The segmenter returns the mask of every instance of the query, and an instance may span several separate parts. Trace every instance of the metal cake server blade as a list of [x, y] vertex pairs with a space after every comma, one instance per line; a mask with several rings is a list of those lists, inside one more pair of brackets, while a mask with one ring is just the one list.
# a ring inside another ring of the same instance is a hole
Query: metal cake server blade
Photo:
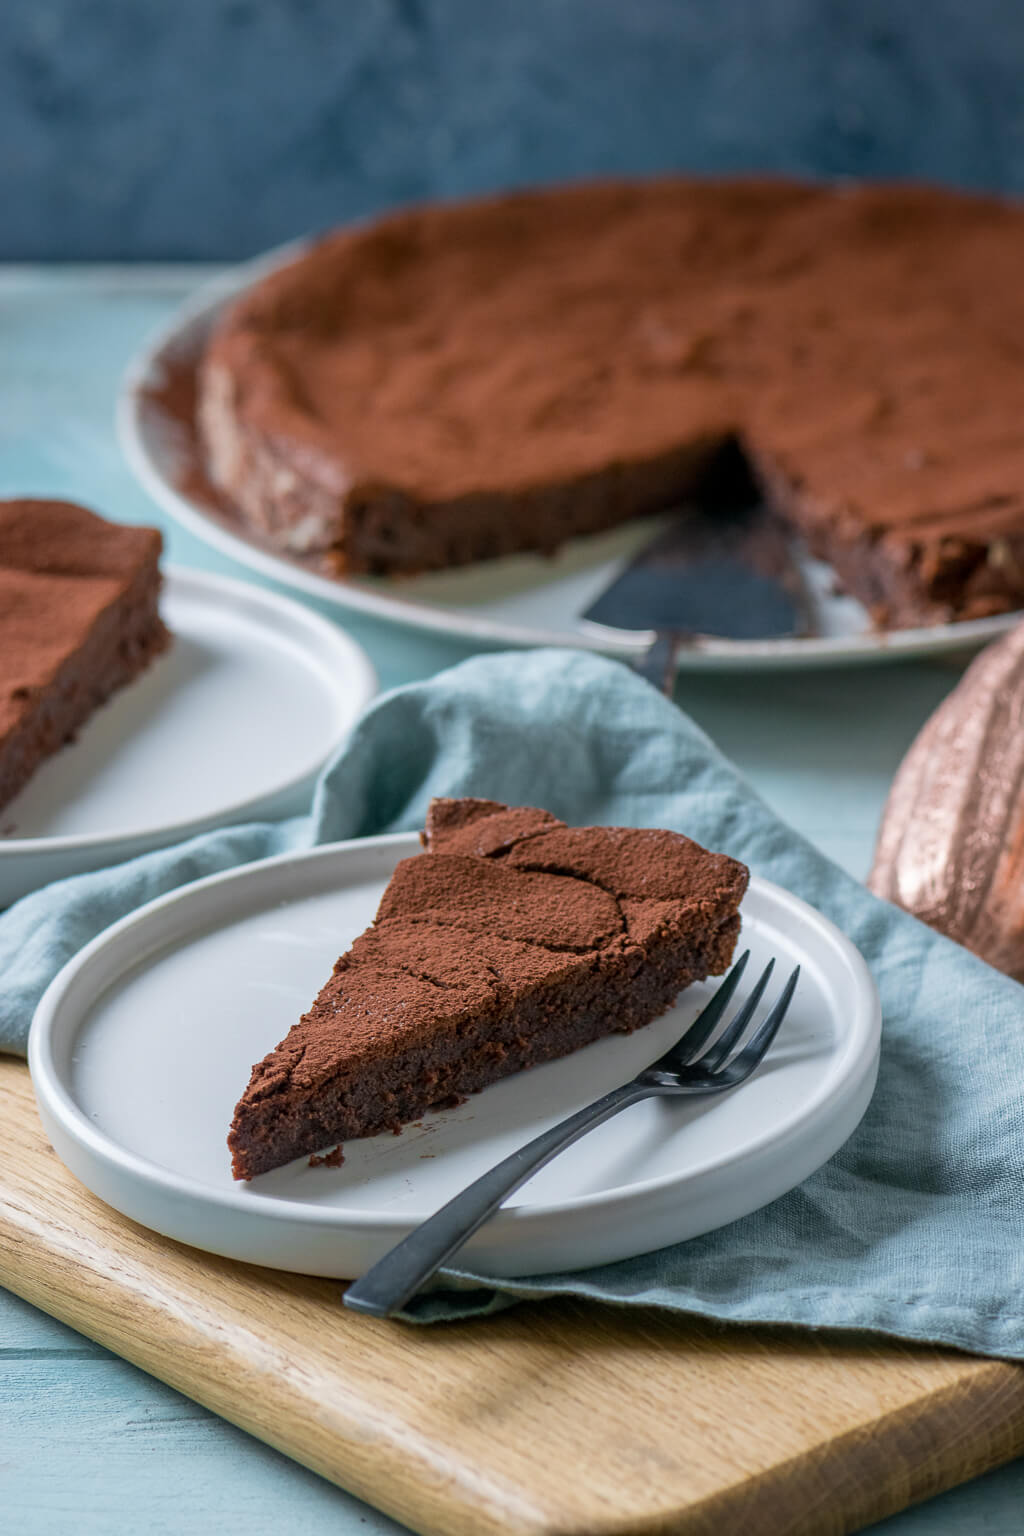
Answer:
[[743, 641], [794, 638], [812, 632], [810, 596], [790, 531], [763, 499], [739, 505], [685, 508], [672, 524], [658, 533], [580, 615], [589, 623], [619, 630], [655, 631], [654, 643], [635, 664], [648, 679], [670, 692], [677, 651], [698, 637], [711, 636]]

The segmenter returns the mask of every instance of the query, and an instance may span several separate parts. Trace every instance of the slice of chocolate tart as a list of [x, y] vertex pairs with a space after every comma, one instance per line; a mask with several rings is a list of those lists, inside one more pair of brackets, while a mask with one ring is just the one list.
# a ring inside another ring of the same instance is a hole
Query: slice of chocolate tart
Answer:
[[572, 829], [545, 811], [476, 799], [434, 800], [424, 836], [427, 853], [398, 864], [373, 923], [342, 957], [308, 1013], [253, 1071], [227, 1137], [236, 1178], [245, 1180], [334, 1143], [391, 1129], [525, 1067], [564, 1055], [615, 1031], [631, 1032], [666, 1011], [686, 985], [727, 969], [740, 927], [738, 908], [749, 879], [745, 866], [671, 831], [597, 827]]
[[159, 615], [161, 534], [154, 528], [112, 524], [78, 504], [45, 500], [0, 500], [0, 807], [16, 797], [43, 760], [71, 739], [99, 704], [136, 677], [169, 643], [170, 637]]

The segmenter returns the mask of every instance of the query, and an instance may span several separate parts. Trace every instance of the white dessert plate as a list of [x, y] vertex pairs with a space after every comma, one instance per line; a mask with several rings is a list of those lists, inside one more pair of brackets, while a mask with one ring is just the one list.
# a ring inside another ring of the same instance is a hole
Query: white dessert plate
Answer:
[[20, 795], [0, 810], [0, 908], [49, 881], [116, 863], [219, 825], [297, 814], [308, 808], [316, 775], [377, 690], [376, 674], [362, 649], [337, 627], [300, 604], [246, 583], [175, 567], [166, 570], [160, 610], [173, 635], [172, 646], [139, 677], [98, 709], [72, 742], [44, 762]]
[[[160, 396], [168, 378], [188, 376], [199, 360], [214, 321], [230, 298], [305, 248], [297, 241], [202, 287], [130, 364], [122, 383], [117, 410], [119, 440], [131, 469], [152, 498], [182, 525], [229, 556], [295, 590], [334, 605], [479, 644], [568, 645], [630, 658], [650, 645], [652, 634], [613, 630], [587, 623], [578, 617], [660, 524], [649, 518], [605, 534], [574, 540], [555, 556], [521, 555], [412, 578], [331, 577], [271, 547], [240, 521], [188, 490], [203, 478], [194, 435]], [[857, 663], [974, 649], [1014, 626], [1021, 614], [1002, 615], [960, 623], [886, 632], [873, 630], [866, 610], [854, 599], [832, 595], [832, 571], [817, 562], [806, 563], [818, 634], [804, 639], [753, 641], [698, 639], [678, 653], [680, 669], [749, 669]]]
[[[609, 1038], [561, 1060], [506, 1078], [453, 1110], [430, 1113], [405, 1131], [346, 1143], [342, 1167], [310, 1167], [304, 1158], [242, 1185], [231, 1179], [225, 1136], [251, 1066], [283, 1037], [329, 975], [334, 961], [371, 919], [396, 862], [419, 851], [418, 839], [406, 834], [324, 847], [208, 878], [150, 904], [102, 933], [59, 973], [39, 1004], [30, 1035], [29, 1059], [40, 1115], [59, 1157], [94, 1193], [127, 1216], [163, 1234], [217, 1254], [298, 1272], [340, 1277], [357, 1275], [448, 1197], [533, 1135], [637, 1072], [684, 1032], [715, 984], [689, 988], [670, 1013], [634, 1035]], [[811, 907], [775, 886], [755, 878], [743, 905], [743, 945], [752, 949], [752, 975], [771, 954], [779, 958], [780, 983], [796, 961], [803, 967], [800, 986], [777, 1042], [756, 1075], [733, 1094], [698, 1103], [664, 1100], [636, 1105], [596, 1130], [533, 1177], [466, 1247], [465, 1266], [499, 1275], [540, 1273], [613, 1261], [711, 1230], [764, 1205], [799, 1183], [831, 1156], [857, 1127], [875, 1086], [880, 1038], [880, 1004], [866, 964], [851, 943]]]

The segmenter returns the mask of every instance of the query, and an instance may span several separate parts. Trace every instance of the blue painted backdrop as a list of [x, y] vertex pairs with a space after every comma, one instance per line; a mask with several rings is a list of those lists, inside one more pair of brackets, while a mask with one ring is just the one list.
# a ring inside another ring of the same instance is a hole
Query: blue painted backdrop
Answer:
[[0, 258], [233, 257], [255, 252], [290, 236], [400, 202], [586, 174], [680, 167], [715, 170], [756, 168], [829, 175], [905, 176], [1024, 192], [1024, 7], [1019, 0], [23, 0], [0, 3]]

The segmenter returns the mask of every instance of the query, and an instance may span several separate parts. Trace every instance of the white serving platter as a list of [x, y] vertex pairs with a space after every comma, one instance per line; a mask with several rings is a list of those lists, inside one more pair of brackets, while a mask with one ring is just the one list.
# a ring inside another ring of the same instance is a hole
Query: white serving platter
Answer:
[[[30, 1035], [29, 1060], [41, 1118], [57, 1153], [82, 1182], [111, 1206], [160, 1233], [217, 1254], [298, 1272], [352, 1278], [466, 1183], [532, 1136], [637, 1072], [684, 1032], [715, 983], [688, 988], [673, 1011], [634, 1035], [611, 1037], [559, 1061], [507, 1078], [453, 1110], [431, 1113], [401, 1133], [348, 1142], [342, 1167], [310, 1167], [304, 1158], [244, 1185], [233, 1182], [224, 1138], [252, 1065], [282, 1038], [325, 981], [337, 956], [370, 921], [397, 861], [419, 851], [417, 838], [404, 833], [286, 855], [201, 881], [150, 904], [102, 933], [63, 969], [39, 1004]], [[799, 1183], [830, 1157], [856, 1128], [874, 1091], [880, 1039], [880, 1003], [866, 964], [854, 946], [820, 914], [790, 894], [755, 877], [743, 905], [743, 945], [752, 949], [751, 974], [774, 954], [781, 979], [797, 961], [804, 967], [796, 997], [775, 1045], [756, 1075], [732, 1095], [697, 1103], [659, 1099], [632, 1107], [585, 1138], [536, 1175], [467, 1245], [465, 1266], [498, 1276], [539, 1273], [612, 1261], [703, 1233], [751, 1212]]]
[[[521, 555], [412, 578], [330, 577], [268, 546], [240, 522], [182, 488], [202, 477], [195, 440], [160, 400], [159, 389], [172, 371], [196, 365], [214, 322], [226, 303], [269, 271], [302, 253], [306, 243], [300, 240], [205, 284], [140, 352], [127, 369], [117, 403], [119, 440], [131, 469], [152, 498], [179, 523], [216, 548], [266, 576], [329, 604], [482, 645], [569, 645], [629, 658], [640, 654], [654, 638], [650, 633], [619, 631], [590, 624], [578, 617], [661, 523], [650, 518], [603, 534], [573, 541], [554, 557]], [[873, 629], [867, 612], [855, 599], [834, 596], [832, 572], [818, 562], [807, 562], [806, 575], [818, 634], [803, 639], [755, 641], [696, 639], [678, 653], [677, 664], [683, 670], [779, 668], [845, 664], [970, 651], [1011, 628], [1022, 615], [1002, 615], [960, 623], [886, 632]]]
[[244, 582], [175, 567], [166, 570], [160, 610], [174, 637], [171, 647], [138, 678], [98, 709], [73, 741], [43, 763], [20, 795], [0, 810], [0, 908], [50, 881], [116, 863], [220, 825], [298, 814], [307, 809], [317, 774], [377, 690], [377, 678], [366, 654], [340, 628], [298, 603]]

